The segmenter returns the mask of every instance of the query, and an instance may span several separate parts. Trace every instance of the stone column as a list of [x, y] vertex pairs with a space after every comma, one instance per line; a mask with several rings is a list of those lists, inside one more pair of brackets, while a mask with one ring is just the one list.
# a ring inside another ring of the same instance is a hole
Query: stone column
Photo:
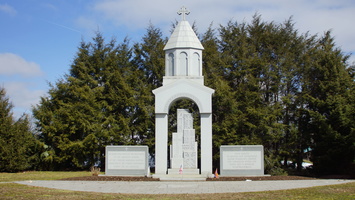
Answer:
[[155, 122], [155, 170], [155, 174], [164, 174], [165, 176], [167, 169], [167, 154], [168, 134], [168, 114], [166, 113], [156, 113]]
[[201, 175], [205, 175], [208, 176], [212, 175], [212, 114], [210, 113], [202, 113], [200, 114], [201, 120]]

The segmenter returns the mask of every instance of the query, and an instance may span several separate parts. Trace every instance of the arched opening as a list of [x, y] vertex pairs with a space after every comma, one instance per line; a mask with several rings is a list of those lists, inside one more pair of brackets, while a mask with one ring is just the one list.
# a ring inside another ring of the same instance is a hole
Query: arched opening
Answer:
[[170, 53], [168, 57], [168, 72], [167, 76], [174, 76], [175, 67], [174, 66], [174, 54]]
[[[209, 177], [212, 172], [212, 110], [211, 101], [214, 90], [185, 80], [181, 80], [174, 84], [170, 84], [153, 90], [155, 97], [155, 172], [156, 172], [155, 176], [157, 177], [169, 174], [168, 161], [168, 143], [169, 129], [172, 129], [170, 123], [175, 124], [169, 118], [169, 110], [176, 111], [175, 103], [182, 99], [187, 99], [197, 105], [199, 115], [196, 122], [200, 124], [199, 128], [195, 127], [197, 135], [196, 139], [199, 143], [197, 152], [199, 157], [198, 162], [201, 162], [198, 165], [200, 172], [195, 170], [190, 170], [184, 171], [185, 175], [187, 171], [193, 172], [189, 174], [199, 174], [202, 176]], [[186, 107], [181, 107], [186, 109]]]
[[200, 56], [196, 51], [193, 55], [193, 66], [191, 75], [196, 76], [201, 76], [202, 73], [200, 71]]
[[179, 62], [178, 75], [183, 76], [188, 76], [188, 57], [187, 53], [183, 52], [181, 52], [179, 56], [180, 59]]
[[[194, 130], [194, 138], [193, 140], [197, 143], [196, 147], [197, 151], [190, 151], [191, 155], [187, 152], [182, 152], [182, 156], [184, 160], [183, 166], [184, 170], [192, 169], [196, 169], [196, 170], [200, 169], [200, 143], [201, 145], [200, 138], [201, 133], [200, 130], [200, 122], [201, 124], [200, 116], [200, 112], [197, 104], [193, 100], [186, 98], [178, 98], [170, 104], [168, 116], [168, 154], [167, 152], [168, 160], [168, 169], [176, 168], [176, 164], [174, 165], [170, 162], [173, 160], [172, 157], [174, 152], [173, 147], [173, 133], [176, 134], [178, 133], [178, 117], [177, 109], [185, 109], [192, 114], [193, 122], [190, 128]], [[195, 165], [193, 164], [187, 164], [187, 162], [192, 162], [195, 158], [192, 157], [195, 156], [197, 160], [196, 167], [190, 167]], [[189, 161], [183, 156], [188, 156], [186, 155], [190, 156]], [[186, 140], [186, 136], [185, 138], [184, 140]], [[190, 139], [192, 138], [187, 138]], [[175, 150], [176, 152], [176, 147]]]

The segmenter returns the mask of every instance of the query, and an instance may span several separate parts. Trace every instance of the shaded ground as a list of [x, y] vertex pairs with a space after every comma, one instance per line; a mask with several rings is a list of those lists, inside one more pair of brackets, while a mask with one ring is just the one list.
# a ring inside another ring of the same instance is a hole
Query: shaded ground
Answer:
[[60, 180], [65, 180], [82, 181], [159, 181], [159, 179], [158, 178], [140, 177], [132, 177], [114, 176], [85, 176], [81, 177], [75, 177], [62, 179]]
[[311, 177], [295, 176], [257, 176], [255, 177], [220, 177], [216, 179], [217, 178], [210, 178], [206, 180], [209, 181], [244, 181], [248, 180], [257, 181], [278, 180], [312, 180], [316, 179]]
[[[298, 176], [258, 176], [256, 177], [226, 177], [212, 178], [208, 178], [207, 181], [243, 181], [250, 180], [255, 181], [276, 180], [311, 180], [316, 178], [314, 178]], [[77, 177], [61, 179], [61, 180], [90, 181], [158, 181], [160, 180], [156, 178], [142, 177], [131, 177], [111, 176], [84, 176], [82, 177]]]

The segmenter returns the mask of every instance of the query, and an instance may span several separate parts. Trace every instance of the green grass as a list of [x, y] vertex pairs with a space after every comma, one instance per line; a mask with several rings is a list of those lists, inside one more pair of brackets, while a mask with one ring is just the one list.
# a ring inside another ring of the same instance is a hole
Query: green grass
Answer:
[[64, 200], [73, 199], [144, 199], [148, 200], [153, 199], [163, 199], [167, 200], [174, 199], [259, 199], [257, 200], [264, 199], [355, 199], [355, 182], [343, 184], [326, 186], [314, 187], [303, 189], [282, 190], [278, 191], [259, 192], [239, 193], [207, 194], [183, 194], [173, 195], [169, 194], [161, 195], [123, 194], [98, 193], [90, 192], [80, 192], [54, 189], [30, 186], [12, 183], [9, 181], [32, 180], [54, 180], [71, 177], [87, 176], [92, 174], [89, 172], [27, 172], [25, 173], [0, 173], [0, 199], [27, 199], [31, 200], [38, 199], [66, 199]]
[[66, 178], [74, 177], [91, 176], [91, 172], [87, 171], [73, 172], [67, 172], [47, 171], [29, 171], [31, 172], [11, 173], [0, 173], [0, 182], [25, 181], [23, 180], [56, 180]]

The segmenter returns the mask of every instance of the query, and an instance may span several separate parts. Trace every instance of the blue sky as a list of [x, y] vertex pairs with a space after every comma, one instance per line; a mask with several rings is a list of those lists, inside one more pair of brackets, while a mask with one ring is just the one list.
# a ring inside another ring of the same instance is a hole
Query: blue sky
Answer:
[[[0, 86], [5, 87], [8, 96], [14, 105], [14, 113], [17, 118], [24, 112], [31, 114], [31, 106], [37, 104], [41, 96], [45, 96], [49, 88], [48, 83], [54, 83], [69, 71], [70, 66], [76, 54], [78, 45], [83, 40], [89, 42], [98, 30], [103, 33], [107, 40], [115, 37], [120, 43], [127, 35], [134, 42], [138, 42], [145, 33], [146, 28], [150, 22], [163, 31], [164, 36], [169, 36], [172, 22], [181, 18], [176, 13], [184, 4], [191, 12], [187, 19], [191, 23], [196, 22], [199, 32], [203, 33], [212, 21], [216, 28], [220, 24], [225, 25], [230, 20], [244, 21], [249, 22], [256, 12], [260, 14], [265, 21], [273, 21], [280, 23], [292, 16], [298, 30], [302, 33], [308, 32], [321, 35], [327, 30], [331, 30], [337, 45], [346, 53], [355, 53], [355, 1], [351, 0], [223, 0], [216, 1], [212, 0], [93, 0], [0, 0]], [[355, 56], [351, 56], [350, 62], [355, 61]]]

